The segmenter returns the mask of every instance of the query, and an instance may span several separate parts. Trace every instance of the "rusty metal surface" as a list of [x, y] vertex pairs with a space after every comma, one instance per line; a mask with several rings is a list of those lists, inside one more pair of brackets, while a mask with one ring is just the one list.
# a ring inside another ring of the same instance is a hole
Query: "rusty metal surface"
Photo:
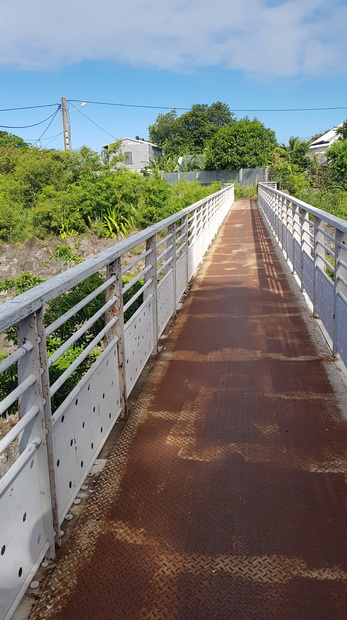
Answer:
[[347, 620], [347, 501], [346, 480], [347, 422], [343, 420], [323, 363], [307, 333], [307, 328], [255, 207], [245, 200], [236, 202], [170, 334], [166, 344], [112, 454], [98, 484], [30, 620], [184, 620]]

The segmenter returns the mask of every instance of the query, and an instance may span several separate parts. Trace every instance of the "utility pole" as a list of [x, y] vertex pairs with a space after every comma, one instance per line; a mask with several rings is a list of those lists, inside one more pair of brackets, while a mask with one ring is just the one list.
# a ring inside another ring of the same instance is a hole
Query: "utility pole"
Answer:
[[66, 150], [70, 150], [70, 138], [69, 121], [66, 97], [62, 97], [61, 100], [62, 119], [63, 123], [64, 145], [64, 149]]

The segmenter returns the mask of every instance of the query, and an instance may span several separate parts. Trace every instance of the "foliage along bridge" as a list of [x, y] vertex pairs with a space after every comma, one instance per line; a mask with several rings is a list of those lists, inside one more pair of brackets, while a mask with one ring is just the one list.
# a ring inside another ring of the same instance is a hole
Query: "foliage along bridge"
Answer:
[[[18, 405], [20, 420], [0, 442], [3, 455], [16, 444], [19, 454], [0, 481], [0, 619], [21, 618], [61, 620], [126, 619], [345, 620], [347, 615], [346, 460], [347, 429], [344, 395], [336, 384], [347, 363], [347, 290], [346, 223], [264, 184], [259, 185], [258, 201], [234, 200], [232, 185], [143, 231], [1, 306], [0, 325], [2, 332], [18, 325], [16, 348], [1, 363], [1, 373], [18, 368], [18, 383], [1, 403], [1, 414]], [[50, 303], [97, 273], [102, 276], [99, 286], [47, 326], [45, 319]], [[129, 403], [160, 341], [160, 350], [126, 422]], [[73, 348], [71, 364], [52, 381], [51, 368]], [[315, 320], [309, 317], [289, 280], [300, 288]], [[95, 486], [100, 449], [108, 458]], [[47, 355], [47, 341], [59, 333], [58, 346]], [[76, 372], [86, 359], [89, 367], [81, 379]], [[181, 308], [180, 301], [194, 275], [193, 285]], [[288, 275], [277, 248], [281, 249], [292, 273]], [[92, 316], [83, 312], [97, 300]], [[65, 530], [69, 536], [56, 557]], [[325, 337], [327, 346], [317, 336], [318, 325]], [[132, 273], [132, 279], [124, 285], [125, 274]]]

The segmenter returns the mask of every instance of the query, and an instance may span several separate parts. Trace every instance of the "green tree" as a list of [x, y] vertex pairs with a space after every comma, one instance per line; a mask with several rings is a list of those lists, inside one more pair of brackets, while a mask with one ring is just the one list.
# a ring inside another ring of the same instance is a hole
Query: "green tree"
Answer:
[[341, 126], [336, 128], [336, 132], [339, 137], [339, 140], [347, 140], [347, 118], [342, 124]]
[[301, 171], [305, 171], [306, 169], [310, 167], [310, 160], [307, 155], [309, 146], [309, 143], [300, 139], [299, 137], [291, 136], [289, 139], [288, 146], [282, 145], [281, 146], [284, 152], [284, 155], [290, 163], [295, 164]]
[[347, 140], [336, 141], [327, 151], [326, 154], [328, 162], [327, 171], [327, 186], [331, 188], [338, 188], [347, 190]]
[[276, 146], [275, 134], [271, 129], [267, 129], [261, 122], [256, 119], [252, 120], [246, 118], [232, 124], [221, 127], [207, 145], [206, 154], [206, 161], [205, 168], [208, 170], [228, 170], [244, 168], [251, 168], [265, 166], [269, 164], [271, 160], [271, 156]]
[[176, 109], [164, 114], [159, 114], [154, 124], [149, 127], [149, 132], [150, 140], [165, 150], [166, 155], [176, 157], [191, 154], [202, 153], [208, 140], [210, 140], [220, 127], [230, 124], [234, 122], [233, 114], [225, 103], [215, 102], [209, 106], [205, 104], [196, 104], [188, 111], [177, 117]]

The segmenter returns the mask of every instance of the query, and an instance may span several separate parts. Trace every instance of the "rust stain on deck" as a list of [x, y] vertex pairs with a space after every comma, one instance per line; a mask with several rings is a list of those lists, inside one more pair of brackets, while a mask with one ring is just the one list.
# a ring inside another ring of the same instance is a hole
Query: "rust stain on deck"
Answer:
[[254, 203], [244, 199], [235, 203], [174, 326], [124, 430], [111, 455], [100, 480], [30, 620], [347, 620], [347, 422], [343, 419], [324, 365], [329, 359], [320, 359]]

